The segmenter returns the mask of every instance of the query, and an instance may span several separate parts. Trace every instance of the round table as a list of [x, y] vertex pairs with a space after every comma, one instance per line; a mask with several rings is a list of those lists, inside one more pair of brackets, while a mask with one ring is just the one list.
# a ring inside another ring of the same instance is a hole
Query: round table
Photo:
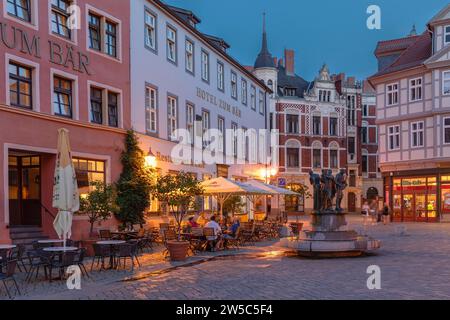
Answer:
[[16, 248], [16, 245], [2, 244], [0, 244], [0, 250], [10, 250]]
[[71, 252], [76, 251], [79, 249], [76, 247], [47, 247], [49, 248], [44, 248], [43, 251], [50, 252]]
[[96, 244], [101, 245], [108, 245], [111, 247], [110, 250], [110, 268], [108, 269], [113, 269], [114, 267], [114, 259], [113, 246], [116, 245], [125, 244], [126, 242], [127, 241], [119, 240], [106, 240], [104, 241], [100, 241], [96, 242]]
[[45, 240], [39, 240], [38, 243], [41, 244], [49, 244], [60, 243], [64, 243], [64, 240], [56, 239], [47, 239]]

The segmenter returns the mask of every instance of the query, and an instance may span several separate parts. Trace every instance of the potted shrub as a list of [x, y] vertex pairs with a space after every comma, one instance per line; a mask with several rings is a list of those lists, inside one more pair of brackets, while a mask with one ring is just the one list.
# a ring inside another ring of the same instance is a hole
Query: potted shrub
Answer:
[[195, 205], [197, 196], [201, 195], [203, 191], [198, 180], [190, 174], [182, 172], [176, 175], [166, 175], [158, 177], [153, 188], [153, 195], [160, 201], [167, 204], [171, 213], [173, 214], [176, 223], [177, 231], [177, 239], [173, 241], [169, 241], [167, 244], [171, 259], [174, 261], [181, 261], [186, 259], [189, 246], [189, 241], [182, 241], [182, 223], [188, 212], [189, 208]]
[[117, 207], [115, 203], [116, 194], [113, 186], [100, 181], [96, 181], [90, 184], [94, 188], [86, 196], [80, 197], [80, 208], [79, 213], [87, 216], [90, 224], [89, 239], [84, 241], [88, 250], [88, 254], [92, 253], [92, 243], [95, 242], [98, 235], [94, 231], [94, 226], [96, 223], [100, 224], [110, 218], [113, 213], [117, 212]]

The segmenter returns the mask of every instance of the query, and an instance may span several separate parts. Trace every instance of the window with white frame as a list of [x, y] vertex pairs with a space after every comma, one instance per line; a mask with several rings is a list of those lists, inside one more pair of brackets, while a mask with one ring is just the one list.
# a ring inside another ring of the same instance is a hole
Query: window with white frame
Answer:
[[450, 117], [448, 118], [444, 118], [444, 142], [445, 144], [449, 144], [450, 142]]
[[71, 4], [71, 0], [51, 0], [51, 27], [52, 33], [56, 34], [67, 39], [71, 39], [71, 31], [69, 28], [69, 14], [68, 9]]
[[168, 132], [169, 140], [176, 140], [175, 132], [177, 128], [178, 118], [178, 101], [176, 97], [168, 96]]
[[237, 156], [238, 152], [238, 138], [237, 136], [238, 126], [237, 124], [233, 122], [231, 125], [232, 132], [232, 136], [233, 140], [232, 141], [232, 154], [235, 158]]
[[189, 133], [190, 140], [193, 145], [194, 142], [194, 133], [195, 113], [195, 108], [192, 104], [188, 103], [187, 102], [186, 109], [186, 128]]
[[88, 17], [88, 30], [89, 48], [115, 58], [119, 58], [119, 32], [120, 30], [119, 23], [113, 21], [108, 18], [96, 13], [89, 12]]
[[289, 114], [287, 114], [286, 117], [286, 132], [290, 134], [298, 134], [299, 132], [299, 115]]
[[209, 111], [205, 110], [203, 110], [202, 113], [202, 125], [203, 143], [203, 147], [206, 148], [208, 147], [211, 141], [210, 140], [209, 132], [210, 126], [210, 115]]
[[148, 86], [146, 86], [145, 91], [145, 101], [146, 123], [146, 129], [148, 133], [156, 133], [157, 131], [157, 122], [158, 124], [157, 117], [158, 104], [157, 101], [157, 92], [156, 88]]
[[450, 71], [446, 71], [444, 72], [443, 73], [443, 95], [450, 95]]
[[166, 51], [167, 49], [167, 59], [172, 62], [175, 63], [177, 62], [177, 31], [173, 28], [169, 26], [167, 26], [166, 35], [167, 46]]
[[224, 65], [222, 62], [218, 61], [217, 64], [217, 87], [220, 91], [224, 91]]
[[250, 100], [251, 108], [252, 110], [256, 110], [256, 90], [255, 86], [252, 85], [251, 88], [250, 96], [251, 100], [250, 98], [251, 102]]
[[322, 134], [321, 123], [321, 116], [319, 115], [314, 115], [313, 118], [313, 134], [316, 135], [320, 135]]
[[90, 89], [90, 119], [91, 123], [107, 125], [111, 127], [119, 127], [119, 105], [120, 97], [119, 93], [114, 92], [103, 88], [91, 86]]
[[369, 115], [369, 110], [368, 110], [369, 108], [367, 104], [364, 104], [362, 108], [362, 116], [364, 117], [368, 117]]
[[235, 99], [237, 99], [237, 76], [235, 72], [231, 71], [231, 97]]
[[259, 91], [259, 113], [263, 115], [264, 115], [265, 112], [264, 107], [265, 107], [264, 104], [264, 93], [261, 91]]
[[220, 117], [218, 117], [218, 127], [219, 135], [218, 148], [219, 152], [224, 152], [224, 148], [225, 130], [225, 122], [224, 118]]
[[418, 121], [420, 122], [415, 122], [411, 123], [411, 143], [412, 147], [422, 147], [424, 144], [424, 122], [422, 121]]
[[392, 126], [388, 127], [388, 144], [389, 150], [396, 150], [400, 148], [400, 126], [398, 125], [394, 125], [396, 126]]
[[339, 129], [338, 126], [338, 118], [336, 117], [330, 117], [329, 120], [330, 124], [329, 131], [329, 135], [332, 136], [338, 136]]
[[16, 17], [27, 22], [31, 22], [31, 0], [7, 0], [6, 3], [6, 9], [8, 14]]
[[388, 106], [397, 104], [399, 102], [398, 99], [399, 92], [397, 83], [393, 84], [391, 84], [387, 85], [387, 104]]
[[147, 10], [145, 10], [145, 45], [152, 50], [155, 51], [157, 50], [157, 40], [156, 36], [157, 24], [157, 16], [151, 12]]
[[322, 166], [322, 150], [318, 148], [314, 148], [313, 151], [313, 167], [316, 168], [321, 168]]
[[186, 39], [185, 48], [185, 58], [186, 70], [190, 73], [194, 74], [194, 43], [188, 39]]
[[450, 42], [450, 26], [445, 26], [444, 31], [445, 31], [444, 36], [444, 41], [445, 45], [449, 44]]
[[201, 68], [202, 80], [209, 82], [209, 54], [203, 50], [202, 49], [201, 56]]
[[368, 139], [369, 134], [368, 123], [366, 122], [362, 122], [361, 133], [361, 141], [363, 144], [367, 144], [369, 142]]
[[241, 81], [241, 96], [242, 104], [247, 105], [248, 94], [247, 93], [247, 82], [246, 80], [242, 78]]
[[422, 78], [417, 78], [415, 79], [411, 79], [410, 82], [410, 101], [417, 101], [422, 99]]
[[330, 152], [330, 168], [336, 169], [339, 166], [338, 161], [338, 151], [337, 147], [332, 147], [329, 152]]
[[368, 151], [364, 149], [363, 151], [362, 149], [362, 161], [361, 165], [362, 169], [362, 173], [366, 176], [369, 171], [369, 158]]
[[347, 124], [350, 126], [355, 126], [356, 124], [356, 99], [355, 95], [348, 95], [347, 98]]

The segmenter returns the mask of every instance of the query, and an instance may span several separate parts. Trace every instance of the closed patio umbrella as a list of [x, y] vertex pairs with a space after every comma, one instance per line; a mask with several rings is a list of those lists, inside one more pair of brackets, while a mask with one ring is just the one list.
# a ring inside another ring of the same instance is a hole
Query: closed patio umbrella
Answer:
[[54, 179], [53, 196], [53, 207], [58, 209], [58, 214], [53, 224], [58, 236], [64, 240], [64, 248], [66, 245], [66, 239], [71, 238], [71, 232], [73, 213], [79, 210], [79, 196], [77, 182], [72, 160], [69, 139], [69, 131], [66, 129], [58, 129], [58, 145]]

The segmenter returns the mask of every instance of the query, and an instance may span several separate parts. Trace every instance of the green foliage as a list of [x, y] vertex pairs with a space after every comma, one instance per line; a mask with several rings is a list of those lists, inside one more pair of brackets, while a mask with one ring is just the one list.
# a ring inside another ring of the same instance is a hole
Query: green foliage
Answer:
[[175, 175], [164, 175], [157, 178], [152, 189], [153, 196], [163, 203], [169, 206], [172, 214], [174, 215], [177, 225], [178, 240], [181, 240], [181, 225], [185, 216], [190, 208], [196, 205], [196, 197], [203, 194], [203, 190], [198, 180], [190, 174], [182, 172]]
[[244, 208], [246, 205], [246, 203], [242, 201], [242, 197], [240, 196], [231, 196], [225, 201], [223, 206], [224, 212], [235, 214], [233, 213], [242, 213]]
[[306, 186], [302, 184], [292, 184], [288, 186], [288, 189], [294, 192], [298, 193], [308, 199], [312, 197], [311, 193], [309, 192], [309, 188]]
[[145, 154], [139, 147], [138, 139], [134, 131], [129, 130], [125, 140], [125, 149], [122, 155], [121, 161], [123, 166], [123, 170], [119, 179], [116, 185], [117, 193], [117, 203], [119, 210], [116, 214], [117, 219], [121, 221], [125, 227], [135, 224], [143, 224], [145, 211], [150, 206], [150, 193], [154, 174], [154, 170], [145, 165]]
[[92, 188], [94, 186], [94, 190], [88, 193], [86, 197], [80, 197], [80, 208], [79, 212], [87, 215], [89, 220], [90, 226], [90, 234], [92, 234], [94, 225], [97, 222], [101, 222], [106, 220], [110, 217], [112, 213], [116, 213], [118, 209], [115, 202], [116, 198], [116, 193], [114, 188], [112, 185], [106, 184], [100, 181], [98, 181], [91, 183]]

